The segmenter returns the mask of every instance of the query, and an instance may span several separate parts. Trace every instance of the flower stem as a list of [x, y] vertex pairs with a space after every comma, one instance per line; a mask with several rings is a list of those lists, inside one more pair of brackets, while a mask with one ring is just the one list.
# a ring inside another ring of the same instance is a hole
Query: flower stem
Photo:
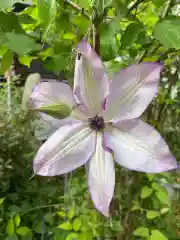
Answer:
[[95, 52], [99, 55], [100, 55], [100, 35], [98, 30], [98, 26], [93, 25], [93, 48]]

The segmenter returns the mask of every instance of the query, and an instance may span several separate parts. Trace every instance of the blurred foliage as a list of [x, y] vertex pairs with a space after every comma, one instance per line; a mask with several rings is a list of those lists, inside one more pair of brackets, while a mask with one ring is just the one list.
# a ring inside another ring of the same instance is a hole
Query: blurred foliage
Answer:
[[[180, 181], [179, 173], [149, 174], [138, 173], [122, 169], [118, 166], [116, 170], [116, 191], [111, 207], [112, 218], [106, 220], [94, 208], [90, 199], [83, 168], [68, 176], [46, 178], [36, 176], [32, 177], [32, 160], [37, 149], [42, 143], [35, 138], [34, 133], [36, 123], [32, 114], [23, 113], [21, 106], [22, 89], [14, 87], [12, 82], [12, 97], [11, 120], [8, 116], [7, 93], [7, 84], [1, 84], [0, 93], [0, 133], [1, 137], [0, 146], [0, 239], [5, 240], [31, 239], [76, 240], [122, 240], [140, 239], [157, 240], [180, 240], [180, 213], [179, 194], [178, 190]], [[145, 61], [161, 61], [165, 66], [161, 79], [159, 93], [142, 117], [159, 130], [166, 140], [176, 158], [180, 161], [180, 67], [180, 4], [178, 0], [120, 0], [92, 1], [76, 0], [72, 2], [67, 0], [32, 0], [33, 5], [26, 8], [21, 12], [13, 12], [15, 2], [30, 2], [28, 1], [0, 0], [0, 53], [1, 59], [0, 70], [2, 74], [10, 67], [14, 52], [18, 55], [19, 62], [29, 67], [34, 59], [39, 59], [46, 68], [58, 74], [63, 70], [71, 86], [72, 84], [75, 52], [73, 50], [78, 42], [84, 37], [92, 35], [92, 21], [97, 25], [100, 36], [100, 53], [110, 77], [124, 67], [130, 64]]]

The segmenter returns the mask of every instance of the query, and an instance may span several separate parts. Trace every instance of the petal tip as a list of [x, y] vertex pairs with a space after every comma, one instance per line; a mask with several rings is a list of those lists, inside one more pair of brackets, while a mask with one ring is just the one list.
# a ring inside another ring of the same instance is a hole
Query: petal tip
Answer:
[[107, 208], [101, 205], [102, 206], [96, 206], [96, 207], [100, 213], [104, 215], [104, 216], [108, 218], [110, 216], [109, 211], [109, 207], [107, 207]]
[[178, 169], [179, 167], [177, 162], [174, 156], [167, 156], [164, 160], [162, 164], [160, 165], [159, 166], [156, 170], [158, 170], [155, 172], [159, 173], [164, 172], [174, 171]]
[[164, 64], [160, 62], [156, 61], [158, 62], [144, 62], [141, 64], [145, 64], [154, 66], [155, 68], [159, 68], [159, 69], [161, 72], [164, 67]]
[[91, 45], [89, 43], [87, 38], [83, 38], [78, 44], [76, 48], [78, 49], [76, 50], [79, 50], [83, 52], [84, 51], [88, 49], [91, 49]]

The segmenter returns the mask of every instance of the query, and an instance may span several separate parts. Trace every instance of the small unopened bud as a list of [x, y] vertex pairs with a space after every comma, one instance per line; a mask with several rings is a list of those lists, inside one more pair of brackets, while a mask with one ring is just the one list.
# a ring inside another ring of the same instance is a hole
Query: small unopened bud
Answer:
[[22, 108], [24, 111], [28, 111], [27, 110], [29, 106], [30, 97], [32, 93], [32, 92], [36, 85], [40, 82], [41, 78], [39, 74], [37, 73], [33, 73], [35, 74], [30, 74], [27, 78], [24, 88], [24, 90], [22, 100]]

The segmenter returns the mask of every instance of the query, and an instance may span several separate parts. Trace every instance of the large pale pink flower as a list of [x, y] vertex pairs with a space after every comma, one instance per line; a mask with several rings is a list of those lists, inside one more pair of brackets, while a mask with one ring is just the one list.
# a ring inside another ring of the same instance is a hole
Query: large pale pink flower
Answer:
[[40, 147], [34, 160], [34, 173], [45, 176], [53, 176], [67, 173], [87, 163], [87, 168], [88, 184], [92, 199], [96, 208], [107, 217], [109, 214], [109, 207], [114, 191], [115, 179], [114, 160], [123, 167], [133, 170], [150, 173], [157, 173], [172, 170], [177, 168], [177, 164], [168, 147], [158, 132], [153, 127], [137, 118], [142, 114], [156, 94], [158, 89], [160, 74], [162, 67], [159, 63], [143, 63], [129, 66], [116, 75], [113, 80], [109, 82], [102, 61], [92, 49], [87, 41], [83, 41], [77, 46], [80, 53], [77, 57], [75, 66], [74, 87], [73, 93], [69, 86], [63, 83], [53, 82], [43, 82], [38, 85], [32, 94], [31, 99], [36, 107], [56, 102], [65, 102], [74, 109], [72, 113], [68, 118], [61, 120], [55, 119], [45, 114], [41, 115], [45, 120], [50, 122], [59, 129]]

